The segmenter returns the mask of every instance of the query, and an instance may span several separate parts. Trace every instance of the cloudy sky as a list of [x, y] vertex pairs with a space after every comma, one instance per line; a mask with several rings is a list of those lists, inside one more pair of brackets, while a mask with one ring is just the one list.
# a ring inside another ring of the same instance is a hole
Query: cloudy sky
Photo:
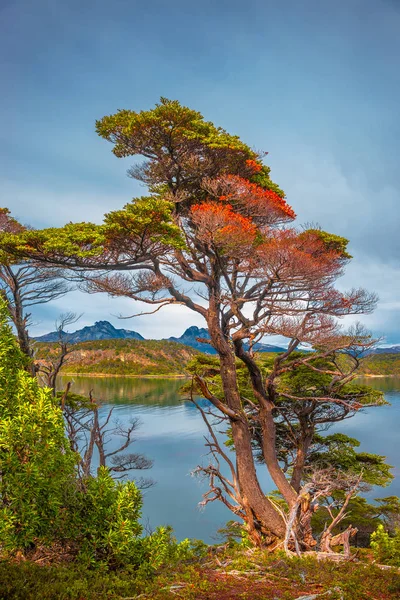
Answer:
[[[338, 285], [343, 288], [361, 285], [380, 294], [378, 310], [362, 321], [388, 343], [400, 343], [400, 279], [399, 192], [400, 2], [396, 0], [285, 0], [201, 0], [146, 0], [0, 0], [0, 68], [3, 85], [0, 100], [1, 127], [0, 132], [0, 206], [8, 206], [17, 218], [36, 227], [60, 225], [68, 221], [100, 221], [104, 212], [119, 207], [144, 190], [125, 174], [132, 161], [116, 159], [111, 153], [111, 145], [95, 136], [94, 121], [121, 108], [138, 110], [151, 108], [160, 96], [170, 97], [202, 112], [206, 118], [241, 136], [250, 146], [268, 151], [273, 178], [281, 185], [298, 215], [299, 223], [317, 223], [327, 230], [348, 237], [354, 260]], [[84, 312], [79, 327], [104, 318], [119, 327], [133, 328], [149, 338], [180, 334], [187, 325], [202, 324], [199, 318], [179, 307], [131, 321], [120, 321], [115, 315], [137, 312], [131, 301], [73, 292], [55, 303], [35, 310], [33, 335], [51, 330], [58, 313], [68, 310]]]

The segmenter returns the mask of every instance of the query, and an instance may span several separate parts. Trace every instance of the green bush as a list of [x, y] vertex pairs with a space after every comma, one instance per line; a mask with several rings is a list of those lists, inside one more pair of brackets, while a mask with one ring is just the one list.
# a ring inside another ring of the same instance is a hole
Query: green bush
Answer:
[[25, 360], [18, 347], [7, 321], [6, 309], [3, 303], [0, 307], [0, 554], [7, 557], [18, 551], [26, 553], [40, 547], [50, 547], [54, 544], [66, 545], [86, 564], [103, 561], [109, 564], [134, 562], [135, 554], [141, 555], [140, 547], [142, 529], [138, 522], [142, 505], [141, 494], [133, 482], [116, 483], [106, 469], [100, 470], [98, 477], [79, 480], [77, 470], [77, 455], [72, 451], [65, 435], [63, 415], [57, 399], [53, 398], [50, 390], [39, 387], [37, 381], [24, 370]]
[[3, 552], [11, 552], [17, 549], [26, 549], [38, 543], [49, 543], [61, 526], [63, 519], [65, 489], [74, 481], [76, 455], [71, 451], [64, 433], [64, 424], [61, 410], [52, 397], [50, 390], [41, 389], [36, 382], [24, 369], [25, 361], [6, 322], [6, 312], [3, 304], [0, 308], [0, 548]]
[[97, 477], [89, 477], [80, 488], [69, 490], [70, 494], [66, 519], [65, 530], [77, 549], [78, 559], [85, 564], [89, 566], [99, 562], [114, 566], [119, 566], [125, 564], [137, 564], [141, 556], [141, 538], [142, 528], [138, 521], [141, 515], [142, 497], [134, 482], [115, 482], [106, 467], [99, 469]]
[[377, 561], [386, 564], [400, 567], [400, 529], [395, 532], [394, 536], [390, 536], [384, 529], [383, 525], [379, 525], [376, 531], [371, 536], [371, 547]]

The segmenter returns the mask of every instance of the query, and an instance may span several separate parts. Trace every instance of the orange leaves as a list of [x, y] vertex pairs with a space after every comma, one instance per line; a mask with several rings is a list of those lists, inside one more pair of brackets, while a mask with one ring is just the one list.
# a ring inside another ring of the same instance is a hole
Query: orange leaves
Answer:
[[257, 232], [257, 228], [250, 218], [241, 215], [235, 212], [230, 204], [220, 204], [216, 202], [205, 202], [205, 203], [194, 205], [191, 210], [191, 216], [192, 222], [197, 226], [197, 236], [204, 242], [209, 243], [213, 243], [217, 246], [234, 251], [232, 250], [242, 248], [253, 244]]
[[283, 281], [288, 280], [300, 280], [302, 287], [317, 282], [321, 283], [340, 274], [342, 266], [341, 256], [327, 248], [321, 239], [313, 235], [304, 235], [304, 231], [300, 233], [293, 229], [284, 230], [270, 230], [262, 243], [258, 245], [254, 255], [253, 267], [258, 272], [263, 273], [267, 270], [274, 273]]
[[254, 174], [260, 172], [262, 169], [262, 165], [258, 163], [255, 160], [249, 159], [245, 161], [247, 166], [251, 171]]
[[[270, 225], [279, 223], [294, 219], [296, 215], [285, 199], [272, 190], [264, 189], [259, 185], [239, 176], [230, 174], [221, 176], [217, 179], [204, 181], [204, 186], [206, 190], [223, 202], [228, 201], [234, 208], [236, 212], [251, 218], [257, 223], [261, 225]], [[257, 165], [254, 161], [246, 161], [246, 163], [253, 162]]]
[[287, 204], [286, 200], [273, 191], [264, 189], [256, 184], [238, 176], [232, 175], [228, 175], [226, 178], [233, 189], [231, 193], [234, 197], [236, 189], [236, 196], [238, 200], [243, 202], [247, 207], [248, 211], [254, 213], [254, 216], [258, 216], [257, 213], [261, 216], [267, 215], [269, 213], [280, 213], [282, 218], [294, 219], [296, 215], [291, 207]]

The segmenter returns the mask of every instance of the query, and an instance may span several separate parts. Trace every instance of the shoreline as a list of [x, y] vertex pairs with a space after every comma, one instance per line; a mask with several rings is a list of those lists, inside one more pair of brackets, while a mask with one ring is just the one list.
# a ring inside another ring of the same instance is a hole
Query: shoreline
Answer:
[[[172, 373], [168, 374], [123, 374], [101, 373], [82, 373], [84, 372], [76, 373], [77, 372], [69, 373], [64, 373], [62, 372], [58, 375], [61, 377], [67, 377], [71, 376], [76, 377], [82, 376], [83, 377], [104, 378], [108, 377], [119, 378], [138, 378], [161, 379], [186, 379], [190, 376], [187, 374], [176, 374]], [[400, 377], [400, 373], [398, 374], [372, 374], [360, 373], [356, 378], [364, 377], [369, 378], [391, 378]]]
[[370, 374], [362, 373], [358, 375], [357, 374], [357, 378], [361, 377], [376, 378], [385, 378], [389, 377], [392, 378], [396, 377], [400, 377], [400, 373], [398, 374]]
[[164, 379], [184, 379], [188, 378], [188, 375], [182, 374], [145, 374], [141, 375], [133, 374], [121, 374], [99, 373], [65, 373], [61, 372], [58, 377], [70, 377], [68, 376], [77, 377], [81, 376], [83, 377], [104, 378], [108, 377], [119, 378], [141, 378]]

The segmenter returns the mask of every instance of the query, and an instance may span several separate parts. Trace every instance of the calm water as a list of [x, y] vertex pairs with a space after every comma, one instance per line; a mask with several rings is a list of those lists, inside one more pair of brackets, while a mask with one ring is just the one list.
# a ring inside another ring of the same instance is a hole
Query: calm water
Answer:
[[[141, 425], [136, 433], [135, 440], [131, 447], [131, 452], [141, 452], [154, 460], [154, 468], [137, 474], [151, 477], [157, 484], [145, 492], [143, 516], [143, 521], [153, 528], [161, 524], [171, 524], [178, 538], [191, 537], [202, 539], [207, 542], [214, 542], [217, 529], [232, 518], [232, 514], [220, 503], [215, 502], [200, 510], [198, 506], [207, 485], [191, 475], [192, 470], [199, 464], [207, 464], [206, 450], [204, 446], [205, 426], [196, 408], [178, 394], [182, 380], [135, 379], [131, 378], [96, 378], [74, 377], [73, 392], [87, 395], [92, 388], [94, 397], [102, 401], [101, 413], [107, 413], [114, 406], [114, 418], [126, 423], [133, 418], [139, 418]], [[335, 429], [358, 439], [361, 443], [360, 449], [386, 456], [389, 464], [394, 465], [393, 473], [396, 478], [388, 488], [378, 488], [370, 497], [381, 497], [400, 494], [400, 455], [398, 441], [398, 432], [400, 428], [400, 378], [369, 378], [366, 383], [383, 391], [391, 406], [372, 408], [359, 413], [353, 418], [343, 422]], [[259, 475], [265, 492], [272, 490], [273, 486], [265, 468], [260, 468]]]

